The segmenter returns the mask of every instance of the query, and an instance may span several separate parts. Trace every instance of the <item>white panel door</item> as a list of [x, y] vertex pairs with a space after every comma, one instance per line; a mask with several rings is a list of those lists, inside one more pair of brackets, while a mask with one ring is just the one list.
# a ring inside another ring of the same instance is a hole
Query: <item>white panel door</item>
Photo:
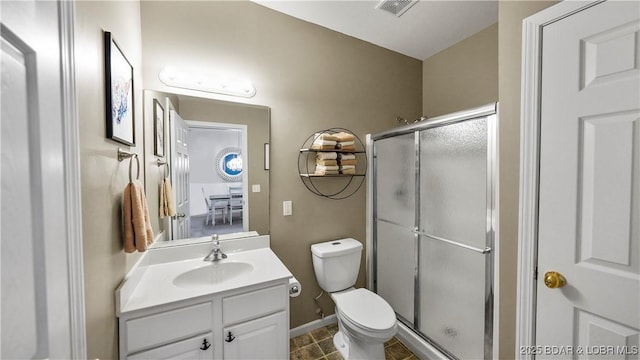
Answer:
[[[569, 358], [637, 359], [640, 331], [640, 59], [640, 1], [609, 1], [588, 8], [544, 27], [543, 31], [539, 205], [536, 345], [555, 347], [539, 351], [539, 357], [560, 358], [553, 351]], [[567, 281], [561, 288], [548, 288], [545, 284], [545, 272], [558, 271]]]
[[172, 239], [184, 239], [190, 237], [189, 192], [189, 166], [188, 133], [189, 129], [187, 124], [176, 111], [171, 110], [170, 115], [171, 147], [171, 172], [174, 197], [176, 204], [176, 216], [173, 217], [172, 224]]
[[78, 151], [70, 144], [76, 144], [75, 140], [63, 137], [70, 134], [65, 128], [71, 117], [62, 106], [74, 101], [62, 95], [75, 96], [70, 93], [73, 86], [66, 83], [70, 58], [61, 59], [70, 43], [62, 44], [63, 31], [72, 31], [72, 18], [59, 19], [69, 14], [60, 3], [53, 1], [3, 1], [1, 5], [1, 137], [1, 192], [0, 196], [1, 218], [1, 326], [0, 359], [61, 358], [83, 357], [84, 330], [72, 335], [80, 320], [84, 329], [83, 306], [74, 307], [77, 295], [81, 296], [81, 266], [71, 260], [70, 249], [74, 247], [69, 240], [71, 233], [80, 229], [68, 227], [70, 218], [80, 220], [77, 215], [68, 213], [74, 206], [68, 193], [78, 178], [69, 173], [69, 152]]

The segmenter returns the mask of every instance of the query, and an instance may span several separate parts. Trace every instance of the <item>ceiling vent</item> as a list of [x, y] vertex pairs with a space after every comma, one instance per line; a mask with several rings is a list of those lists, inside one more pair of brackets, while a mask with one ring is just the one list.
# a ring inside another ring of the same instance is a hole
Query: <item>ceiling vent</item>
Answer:
[[387, 12], [399, 17], [402, 15], [414, 5], [419, 1], [417, 0], [383, 0], [376, 5], [376, 9], [379, 9]]

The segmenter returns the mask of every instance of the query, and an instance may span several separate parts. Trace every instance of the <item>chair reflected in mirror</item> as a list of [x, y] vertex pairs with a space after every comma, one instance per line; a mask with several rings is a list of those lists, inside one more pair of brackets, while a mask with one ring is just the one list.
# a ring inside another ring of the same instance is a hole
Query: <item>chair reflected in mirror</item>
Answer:
[[229, 198], [228, 207], [228, 215], [230, 224], [233, 225], [233, 213], [240, 213], [240, 219], [242, 222], [243, 202], [243, 190], [242, 186], [229, 186], [228, 189]]
[[217, 225], [216, 224], [216, 215], [219, 211], [223, 223], [226, 223], [226, 215], [228, 208], [228, 204], [229, 204], [227, 200], [217, 200], [209, 199], [209, 197], [206, 193], [204, 187], [202, 189], [203, 196], [206, 204], [207, 210], [207, 214], [205, 220], [205, 225], [208, 225], [210, 221], [213, 226]]

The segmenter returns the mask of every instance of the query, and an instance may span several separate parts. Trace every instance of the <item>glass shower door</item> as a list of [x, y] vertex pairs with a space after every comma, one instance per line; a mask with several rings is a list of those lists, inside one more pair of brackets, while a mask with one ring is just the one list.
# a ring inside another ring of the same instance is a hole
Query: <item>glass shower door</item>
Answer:
[[376, 240], [374, 246], [375, 291], [390, 304], [402, 320], [412, 325], [415, 317], [414, 304], [414, 289], [416, 266], [416, 236], [414, 232], [416, 220], [416, 134], [408, 134], [379, 140], [374, 143], [374, 210], [374, 231]]
[[488, 118], [484, 117], [430, 128], [420, 131], [420, 196], [421, 200], [419, 212], [419, 306], [418, 330], [443, 350], [460, 359], [478, 359], [491, 357], [491, 314], [487, 315], [487, 309], [491, 312], [492, 306], [490, 269], [491, 265], [491, 214], [489, 178], [491, 163], [488, 159]]

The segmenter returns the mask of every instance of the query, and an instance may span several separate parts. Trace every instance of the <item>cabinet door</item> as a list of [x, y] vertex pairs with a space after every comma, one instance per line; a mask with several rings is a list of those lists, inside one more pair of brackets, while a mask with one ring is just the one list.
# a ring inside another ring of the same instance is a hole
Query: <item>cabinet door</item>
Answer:
[[225, 338], [224, 345], [224, 359], [289, 359], [288, 348], [289, 343], [288, 338], [288, 320], [285, 310], [272, 315], [267, 316], [225, 328], [223, 333]]
[[131, 360], [152, 359], [167, 359], [196, 360], [213, 359], [212, 333], [210, 332], [205, 334], [199, 335], [185, 340], [179, 341], [163, 346], [158, 347], [128, 356], [127, 359]]

